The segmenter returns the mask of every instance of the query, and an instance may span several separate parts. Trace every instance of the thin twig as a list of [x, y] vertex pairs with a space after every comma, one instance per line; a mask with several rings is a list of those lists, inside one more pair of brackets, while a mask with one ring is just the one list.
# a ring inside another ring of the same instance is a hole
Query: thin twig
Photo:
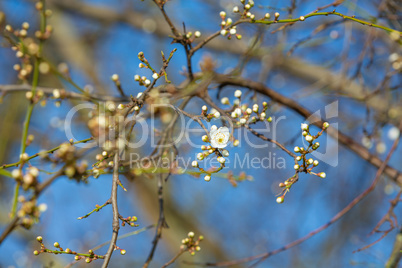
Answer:
[[102, 263], [102, 268], [106, 268], [108, 265], [112, 254], [115, 249], [118, 236], [119, 228], [120, 228], [119, 223], [119, 215], [117, 201], [117, 193], [119, 177], [119, 154], [117, 148], [116, 151], [114, 158], [113, 177], [112, 184], [111, 199], [113, 211], [113, 223], [112, 221], [113, 232], [109, 247], [107, 253], [105, 254], [105, 258], [103, 264]]

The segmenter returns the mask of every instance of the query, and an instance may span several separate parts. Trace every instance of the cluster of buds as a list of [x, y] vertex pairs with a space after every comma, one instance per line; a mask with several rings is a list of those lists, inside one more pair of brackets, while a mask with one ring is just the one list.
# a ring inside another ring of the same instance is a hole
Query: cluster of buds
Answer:
[[[257, 19], [256, 18], [255, 14], [251, 13], [251, 9], [253, 8], [255, 4], [253, 0], [246, 1], [244, 0], [239, 1], [242, 3], [243, 7], [243, 11], [241, 12], [239, 7], [237, 6], [236, 5], [233, 9], [233, 13], [241, 13], [241, 18], [244, 19], [251, 19], [249, 20], [254, 21]], [[260, 20], [269, 20], [271, 17], [270, 13], [266, 13]], [[274, 15], [274, 22], [278, 21], [280, 15], [279, 12], [275, 12]], [[301, 22], [302, 21], [305, 19], [302, 15], [300, 18]]]
[[87, 161], [82, 161], [79, 165], [76, 161], [77, 157], [76, 152], [76, 148], [73, 144], [73, 140], [70, 140], [70, 142], [61, 144], [59, 148], [54, 155], [56, 158], [55, 163], [60, 162], [67, 164], [64, 170], [64, 175], [79, 182], [88, 177], [89, 174], [87, 170], [88, 166]]
[[132, 227], [138, 227], [139, 225], [140, 224], [136, 224], [137, 220], [138, 220], [136, 216], [130, 216], [125, 218], [121, 217], [120, 218], [121, 222], [122, 221], [121, 225], [124, 226], [126, 225], [124, 224], [127, 224], [131, 226]]
[[12, 172], [12, 176], [17, 182], [21, 183], [23, 189], [26, 191], [31, 188], [34, 188], [37, 184], [38, 183], [37, 179], [39, 175], [39, 170], [35, 167], [29, 167], [27, 173], [25, 174], [20, 170], [22, 169], [14, 169]]
[[243, 125], [252, 123], [253, 124], [260, 121], [264, 121], [271, 122], [273, 117], [267, 117], [267, 112], [268, 106], [267, 102], [262, 102], [262, 108], [257, 104], [253, 104], [253, 106], [249, 108], [248, 104], [244, 104], [240, 105], [240, 102], [242, 94], [241, 90], [236, 90], [234, 94], [236, 98], [232, 106], [230, 103], [229, 98], [225, 97], [221, 99], [221, 103], [225, 105], [231, 105], [231, 117], [237, 120], [236, 125]]
[[398, 70], [402, 68], [402, 57], [396, 53], [392, 53], [389, 57], [389, 61], [392, 65], [392, 67], [394, 70]]
[[234, 35], [237, 39], [241, 40], [242, 36], [243, 35], [237, 34], [237, 29], [235, 25], [233, 25], [233, 22], [231, 18], [226, 18], [226, 12], [222, 11], [220, 12], [220, 16], [222, 20], [220, 26], [221, 24], [221, 30], [220, 34], [223, 36], [225, 36], [230, 40]]
[[[241, 17], [242, 18], [248, 18], [252, 20], [252, 21], [255, 20], [255, 14], [251, 13], [251, 9], [253, 8], [255, 4], [253, 0], [245, 1], [246, 0], [242, 0], [240, 1], [243, 6], [243, 11]], [[241, 13], [240, 8], [237, 6], [236, 5], [233, 9], [233, 12], [236, 13]]]
[[322, 130], [315, 135], [312, 135], [310, 132], [309, 125], [304, 123], [301, 124], [302, 134], [304, 138], [308, 143], [307, 148], [301, 147], [298, 146], [294, 147], [294, 152], [298, 154], [295, 158], [295, 166], [294, 164], [295, 174], [291, 177], [286, 180], [286, 181], [279, 183], [279, 187], [283, 188], [281, 195], [276, 199], [277, 203], [283, 203], [285, 195], [289, 191], [293, 184], [298, 181], [298, 173], [303, 172], [310, 174], [315, 175], [321, 178], [326, 178], [326, 173], [322, 172], [316, 173], [312, 171], [315, 167], [319, 165], [319, 161], [312, 158], [307, 155], [318, 149], [320, 145], [319, 142], [314, 142], [329, 126], [329, 122], [323, 122]]
[[205, 118], [208, 122], [215, 118], [215, 119], [219, 119], [221, 116], [220, 112], [213, 108], [209, 111], [208, 107], [205, 105], [202, 106], [202, 111], [201, 113]]
[[204, 145], [201, 146], [202, 153], [197, 153], [197, 158], [200, 162], [210, 155], [215, 155], [220, 166], [216, 170], [212, 171], [207, 171], [200, 167], [198, 161], [193, 161], [192, 166], [199, 169], [203, 173], [208, 173], [204, 177], [204, 181], [211, 181], [211, 173], [216, 173], [223, 169], [225, 166], [226, 159], [224, 158], [229, 156], [228, 150], [224, 149], [227, 145], [229, 141], [230, 135], [229, 129], [226, 127], [222, 127], [218, 129], [217, 126], [213, 125], [210, 130], [209, 135], [202, 136], [203, 142], [210, 143], [208, 146]]
[[[103, 259], [106, 257], [104, 256], [95, 254], [93, 250], [88, 250], [88, 252], [86, 253], [79, 253], [68, 248], [64, 249], [62, 248], [58, 242], [54, 242], [53, 246], [57, 249], [53, 250], [49, 249], [44, 245], [42, 236], [38, 236], [36, 239], [40, 244], [40, 250], [36, 250], [32, 253], [37, 256], [42, 253], [61, 254], [68, 254], [75, 255], [74, 260], [77, 261], [81, 260], [85, 260], [86, 263], [90, 263], [95, 260], [99, 259]], [[121, 250], [121, 254], [123, 255], [127, 252], [124, 252], [126, 251], [119, 248]]]
[[[137, 74], [135, 75], [134, 76], [134, 80], [139, 83], [140, 86], [143, 86], [148, 87], [151, 83], [151, 81], [145, 76], [141, 76]], [[141, 68], [141, 64], [140, 62], [140, 66]], [[156, 76], [157, 78], [157, 73]]]
[[309, 158], [306, 156], [319, 148], [320, 144], [315, 141], [318, 137], [322, 135], [323, 131], [329, 127], [329, 123], [325, 122], [323, 125], [322, 130], [315, 135], [310, 134], [309, 124], [301, 124], [301, 128], [303, 137], [309, 143], [307, 148], [297, 146], [294, 148], [294, 152], [300, 154], [295, 159], [298, 163], [294, 165], [295, 172], [304, 172], [318, 176], [322, 178], [326, 178], [326, 175], [323, 171], [317, 174], [311, 171], [315, 167], [319, 165], [319, 161], [312, 158]]
[[180, 249], [183, 251], [187, 251], [193, 256], [196, 254], [194, 253], [201, 250], [201, 247], [199, 246], [200, 242], [205, 238], [201, 235], [197, 238], [199, 239], [195, 239], [195, 235], [194, 232], [189, 232], [186, 238], [182, 239]]
[[189, 31], [191, 32], [187, 32], [185, 36], [185, 38], [189, 39], [191, 43], [193, 41], [194, 41], [195, 38], [200, 38], [201, 36], [201, 32], [199, 31], [195, 31], [193, 36], [193, 32]]
[[40, 214], [47, 209], [47, 206], [43, 204], [37, 205], [37, 203], [36, 199], [28, 200], [23, 196], [22, 195], [18, 197], [18, 202], [21, 203], [21, 207], [17, 212], [17, 216], [22, 219], [21, 224], [24, 228], [28, 229], [32, 227], [33, 224], [39, 221]]
[[[140, 63], [139, 64], [139, 68], [145, 68], [149, 69], [153, 72], [152, 77], [152, 78], [156, 80], [159, 79], [160, 75], [160, 74], [153, 69], [149, 62], [145, 57], [143, 52], [139, 52], [138, 55], [138, 59], [142, 62]], [[139, 75], [135, 75], [134, 78], [135, 81], [139, 82], [140, 85], [149, 86], [151, 83], [151, 81], [144, 76], [140, 77]]]

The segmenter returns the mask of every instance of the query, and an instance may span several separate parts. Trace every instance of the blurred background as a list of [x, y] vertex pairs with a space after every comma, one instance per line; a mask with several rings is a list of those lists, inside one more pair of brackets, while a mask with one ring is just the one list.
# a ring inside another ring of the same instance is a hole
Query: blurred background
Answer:
[[[276, 204], [276, 195], [280, 193], [278, 184], [294, 174], [292, 158], [271, 144], [257, 150], [245, 141], [246, 137], [254, 144], [267, 145], [246, 131], [236, 130], [234, 136], [242, 140], [239, 147], [228, 146], [230, 156], [224, 172], [232, 171], [236, 176], [242, 172], [253, 177], [234, 186], [225, 178], [213, 177], [209, 183], [188, 174], [171, 176], [165, 185], [165, 217], [170, 228], [165, 229], [150, 267], [160, 267], [177, 253], [182, 239], [191, 231], [204, 236], [200, 251], [194, 256], [185, 253], [172, 267], [187, 267], [181, 261], [216, 262], [242, 258], [277, 249], [305, 235], [324, 224], [370, 185], [375, 176], [375, 168], [325, 134], [319, 139], [323, 152], [339, 151], [332, 156], [338, 161], [337, 166], [322, 161], [317, 169], [326, 173], [326, 180], [303, 173], [287, 195], [283, 204]], [[227, 73], [243, 65], [242, 77], [261, 82], [283, 95], [292, 98], [312, 112], [320, 111], [324, 119], [326, 105], [338, 103], [338, 115], [326, 120], [369, 149], [372, 154], [384, 159], [392, 144], [402, 116], [401, 97], [401, 46], [390, 38], [387, 32], [330, 16], [316, 16], [276, 32], [282, 25], [239, 25], [237, 30], [244, 38], [229, 40], [220, 36], [193, 56], [194, 73], [201, 71], [199, 63], [207, 57], [214, 59], [217, 73]], [[55, 65], [67, 63], [72, 81], [95, 94], [120, 96], [110, 76], [118, 73], [124, 91], [134, 96], [143, 90], [133, 78], [135, 74], [150, 76], [149, 70], [140, 69], [137, 55], [141, 50], [156, 70], [162, 66], [160, 50], [167, 54], [177, 47], [167, 71], [170, 80], [177, 86], [185, 79], [186, 56], [180, 44], [171, 44], [170, 30], [153, 1], [113, 0], [47, 0], [47, 8], [53, 10], [48, 22], [55, 30], [44, 46], [44, 56]], [[73, 256], [42, 254], [37, 257], [31, 253], [40, 247], [35, 237], [41, 235], [49, 249], [56, 240], [63, 247], [82, 252], [110, 240], [113, 210], [109, 206], [83, 220], [76, 220], [110, 197], [111, 175], [103, 175], [96, 179], [90, 176], [87, 183], [78, 183], [65, 177], [58, 178], [41, 196], [38, 202], [48, 205], [39, 222], [29, 230], [18, 228], [0, 246], [0, 267], [64, 267], [73, 261]], [[396, 184], [384, 176], [374, 191], [335, 224], [301, 244], [267, 259], [259, 267], [383, 267], [391, 254], [395, 238], [400, 230], [396, 228], [374, 246], [356, 253], [352, 252], [377, 240], [382, 234], [368, 235], [388, 210], [390, 202], [400, 190]], [[220, 29], [220, 11], [224, 11], [234, 20], [239, 17], [231, 9], [242, 4], [236, 0], [200, 1], [171, 0], [166, 5], [166, 12], [178, 28], [184, 23], [187, 31], [201, 31], [201, 40]], [[122, 182], [128, 190], [118, 192], [120, 213], [126, 216], [137, 215], [139, 227], [121, 227], [121, 235], [158, 222], [157, 176], [141, 175], [129, 180], [123, 177]], [[45, 107], [35, 106], [29, 133], [35, 135], [35, 141], [26, 149], [29, 156], [67, 141], [64, 123], [67, 112], [82, 101], [63, 100], [58, 108], [54, 100], [49, 99]], [[4, 96], [0, 108], [0, 164], [18, 162], [23, 121], [28, 103], [23, 92], [14, 92]], [[402, 6], [400, 1], [387, 0], [369, 1], [342, 1], [336, 10], [346, 15], [351, 15], [401, 31]], [[283, 106], [273, 103], [267, 98], [244, 90], [244, 99], [248, 104], [270, 102], [269, 115], [278, 120], [275, 128], [263, 133], [269, 137], [273, 135], [289, 149], [302, 143], [300, 125], [306, 119]], [[110, 267], [142, 267], [151, 249], [155, 228], [118, 240], [118, 246], [128, 251], [124, 257], [114, 252]], [[267, 13], [279, 12], [282, 18], [305, 15], [333, 1], [257, 1], [253, 12], [260, 17]], [[39, 18], [34, 1], [16, 0], [0, 0], [0, 12], [5, 15], [6, 23], [18, 29], [24, 21], [31, 25], [30, 35], [38, 28]], [[6, 39], [2, 38], [0, 50], [0, 85], [20, 83], [12, 66], [18, 62]], [[0, 176], [0, 231], [8, 224], [15, 182]], [[235, 165], [236, 157], [248, 154], [253, 158], [271, 157], [272, 165], [267, 168]], [[49, 73], [40, 77], [40, 86], [77, 91], [74, 87]], [[91, 137], [83, 115], [69, 127], [77, 140]], [[177, 145], [181, 157], [194, 159], [200, 149], [183, 140]], [[185, 111], [199, 115], [204, 101], [194, 98]], [[402, 150], [399, 146], [390, 161], [392, 167], [401, 170]], [[56, 171], [56, 167], [37, 158], [30, 162], [45, 171]], [[83, 156], [91, 166], [102, 148], [93, 148]], [[232, 103], [234, 87], [224, 87], [219, 97], [228, 96]], [[101, 260], [86, 264], [82, 261], [74, 266], [100, 267]], [[215, 88], [209, 88], [210, 96], [222, 108]], [[144, 156], [150, 153], [149, 145], [134, 151]], [[272, 163], [285, 158], [285, 166], [279, 167]], [[191, 139], [201, 144], [201, 134]], [[108, 250], [106, 246], [95, 252], [103, 254]], [[399, 219], [401, 212], [397, 207], [394, 212]], [[39, 178], [44, 179], [50, 176], [43, 172]], [[332, 5], [323, 11], [333, 11]], [[385, 230], [390, 226], [386, 224], [380, 229]], [[234, 267], [247, 267], [246, 263]], [[312, 127], [315, 134], [320, 129]]]

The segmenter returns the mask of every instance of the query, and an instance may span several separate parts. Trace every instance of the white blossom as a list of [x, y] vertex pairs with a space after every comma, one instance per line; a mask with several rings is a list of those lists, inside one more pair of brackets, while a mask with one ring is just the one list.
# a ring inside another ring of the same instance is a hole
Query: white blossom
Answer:
[[220, 129], [210, 131], [210, 135], [211, 139], [210, 143], [213, 148], [225, 148], [227, 145], [229, 141], [230, 135], [229, 129], [226, 127], [225, 127], [218, 128]]

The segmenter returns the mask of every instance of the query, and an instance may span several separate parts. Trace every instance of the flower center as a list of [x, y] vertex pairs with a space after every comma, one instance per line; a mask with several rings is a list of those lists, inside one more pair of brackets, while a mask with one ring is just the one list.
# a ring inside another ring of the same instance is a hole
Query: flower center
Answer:
[[217, 139], [218, 143], [223, 143], [225, 139], [225, 135], [221, 133], [217, 134]]

